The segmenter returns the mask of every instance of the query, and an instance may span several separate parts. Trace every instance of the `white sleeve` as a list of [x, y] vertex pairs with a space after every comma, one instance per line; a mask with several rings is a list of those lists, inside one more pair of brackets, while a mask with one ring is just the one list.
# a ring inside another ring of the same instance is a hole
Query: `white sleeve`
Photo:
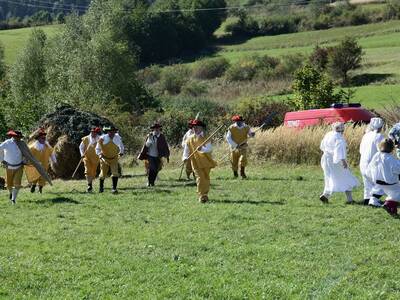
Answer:
[[226, 137], [226, 139], [228, 143], [231, 147], [233, 149], [237, 147], [238, 145], [232, 140], [232, 136], [230, 130], [228, 130]]
[[118, 145], [120, 150], [120, 154], [124, 154], [124, 145], [120, 136], [118, 136]]
[[4, 159], [4, 151], [6, 143], [7, 142], [4, 142], [0, 144], [0, 161], [1, 163]]
[[57, 163], [57, 161], [55, 153], [53, 152], [50, 157], [49, 160], [49, 161], [53, 163]]
[[248, 134], [248, 137], [252, 137], [253, 138], [254, 137], [254, 133], [251, 129], [250, 127]]
[[85, 146], [83, 142], [84, 141], [82, 141], [79, 146], [79, 148], [81, 156], [84, 156], [85, 152], [86, 148], [85, 150]]
[[154, 136], [150, 135], [147, 139], [145, 145], [147, 146], [145, 147], [149, 147], [154, 143], [154, 139], [152, 137]]
[[204, 145], [200, 148], [199, 152], [204, 153], [208, 153], [212, 152], [212, 146], [210, 142]]
[[181, 142], [182, 147], [184, 147], [186, 143], [186, 141], [188, 138], [188, 133], [185, 133], [184, 137], [183, 135], [182, 144]]
[[186, 142], [184, 145], [184, 148], [182, 158], [183, 161], [189, 158], [190, 154], [190, 150], [188, 145], [187, 144]]
[[99, 143], [99, 141], [96, 145], [95, 151], [98, 156], [102, 153], [102, 151]]
[[341, 140], [337, 140], [335, 146], [333, 156], [333, 163], [337, 164], [338, 163], [342, 160], [345, 160], [346, 158], [346, 144], [345, 142]]

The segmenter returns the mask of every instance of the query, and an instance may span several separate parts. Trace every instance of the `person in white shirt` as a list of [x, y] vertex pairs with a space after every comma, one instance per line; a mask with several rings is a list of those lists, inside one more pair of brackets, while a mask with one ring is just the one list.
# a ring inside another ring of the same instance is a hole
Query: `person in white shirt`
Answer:
[[99, 165], [100, 160], [97, 154], [95, 149], [100, 138], [101, 130], [99, 127], [92, 127], [90, 134], [82, 138], [82, 141], [79, 147], [80, 153], [84, 163], [85, 169], [85, 175], [87, 182], [87, 192], [93, 192], [93, 181], [96, 177], [97, 173], [97, 169]]
[[400, 185], [399, 181], [400, 169], [400, 160], [396, 159], [392, 153], [395, 147], [394, 142], [390, 139], [386, 139], [380, 143], [379, 148], [380, 152], [375, 154], [367, 168], [367, 175], [371, 181], [377, 184], [378, 188], [382, 189], [387, 196], [386, 200], [383, 206], [390, 214], [397, 215], [397, 205], [400, 200]]
[[369, 205], [377, 207], [380, 207], [381, 205], [378, 199], [383, 195], [383, 190], [376, 188], [376, 184], [369, 179], [367, 175], [367, 169], [369, 164], [373, 157], [379, 150], [378, 148], [381, 141], [385, 139], [384, 135], [381, 133], [384, 123], [381, 118], [371, 118], [369, 126], [370, 131], [367, 132], [363, 137], [360, 146], [360, 169], [363, 180], [364, 186], [364, 205]]
[[170, 150], [167, 142], [165, 136], [161, 133], [162, 128], [161, 124], [155, 123], [149, 128], [153, 131], [146, 137], [146, 140], [138, 157], [139, 160], [148, 160], [149, 164], [148, 181], [147, 187], [151, 187], [155, 185], [155, 181], [159, 172], [162, 168], [162, 158], [166, 158], [167, 162], [169, 162]]
[[[188, 126], [189, 129], [188, 130], [183, 137], [181, 145], [182, 145], [182, 148], [184, 148], [188, 139], [193, 135], [194, 135], [194, 129], [193, 131], [192, 121], [194, 120], [190, 120]], [[184, 162], [187, 179], [190, 180], [190, 176], [192, 173], [195, 180], [195, 177], [193, 169], [191, 165], [191, 161], [186, 159], [186, 161], [182, 156], [182, 159]]]
[[10, 130], [6, 135], [10, 138], [0, 144], [0, 160], [6, 169], [6, 185], [9, 192], [9, 198], [12, 204], [16, 204], [17, 196], [20, 189], [22, 185], [21, 184], [23, 173], [23, 164], [24, 166], [23, 156], [21, 151], [15, 142], [22, 139], [23, 135], [22, 135], [21, 131], [14, 130]]
[[332, 123], [332, 131], [326, 134], [321, 143], [320, 148], [323, 152], [321, 160], [321, 165], [324, 172], [324, 177], [325, 185], [323, 193], [320, 197], [320, 200], [325, 203], [328, 203], [328, 200], [333, 192], [345, 192], [347, 199], [347, 203], [353, 203], [352, 192], [353, 188], [359, 185], [357, 178], [350, 171], [346, 160], [347, 156], [347, 144], [343, 136], [345, 125], [341, 122]]
[[118, 179], [120, 175], [119, 170], [119, 157], [124, 154], [124, 146], [122, 140], [115, 127], [112, 126], [108, 127], [104, 127], [102, 132], [106, 133], [100, 137], [98, 142], [96, 146], [96, 153], [100, 159], [100, 169], [101, 171], [99, 177], [99, 192], [102, 193], [104, 192], [104, 184], [105, 178], [109, 176], [108, 174], [111, 170], [112, 184], [112, 193], [117, 194], [118, 192], [117, 187], [118, 183]]

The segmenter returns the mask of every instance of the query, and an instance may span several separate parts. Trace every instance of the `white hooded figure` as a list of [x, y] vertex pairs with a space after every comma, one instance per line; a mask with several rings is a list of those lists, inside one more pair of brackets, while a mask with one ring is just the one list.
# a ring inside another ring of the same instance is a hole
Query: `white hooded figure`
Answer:
[[379, 189], [373, 181], [371, 181], [367, 175], [367, 168], [373, 157], [379, 150], [379, 145], [385, 138], [381, 132], [384, 124], [383, 120], [380, 118], [373, 118], [370, 120], [369, 129], [370, 129], [363, 137], [360, 146], [360, 152], [361, 156], [360, 161], [360, 169], [363, 180], [364, 186], [364, 204], [367, 205], [368, 204], [372, 206], [382, 206], [377, 198], [383, 195], [382, 189]]
[[323, 194], [319, 197], [321, 201], [327, 203], [330, 196], [335, 192], [345, 192], [347, 199], [347, 203], [353, 203], [352, 193], [352, 189], [360, 184], [357, 179], [350, 171], [346, 160], [347, 154], [347, 144], [343, 136], [344, 128], [344, 123], [337, 122], [332, 125], [332, 131], [326, 134], [321, 143], [320, 148], [323, 152], [321, 160], [321, 164], [324, 174], [325, 185]]

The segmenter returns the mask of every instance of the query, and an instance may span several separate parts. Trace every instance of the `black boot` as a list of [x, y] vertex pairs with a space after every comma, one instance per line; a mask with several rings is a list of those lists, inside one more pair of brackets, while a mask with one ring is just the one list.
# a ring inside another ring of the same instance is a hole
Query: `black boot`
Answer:
[[36, 185], [33, 184], [31, 187], [30, 192], [33, 193], [34, 193], [36, 189]]
[[88, 183], [87, 190], [88, 194], [89, 193], [93, 191], [92, 183]]
[[237, 178], [238, 178], [238, 172], [237, 171], [233, 171], [234, 177]]
[[99, 182], [99, 193], [103, 193], [104, 191], [104, 179], [100, 179]]
[[118, 181], [118, 177], [112, 177], [112, 194], [117, 194], [118, 192], [117, 187]]
[[369, 199], [364, 199], [363, 205], [368, 205], [369, 203]]
[[241, 167], [240, 174], [242, 178], [242, 179], [246, 179], [247, 177], [245, 173], [245, 167]]
[[42, 194], [43, 188], [43, 186], [39, 186], [39, 193]]

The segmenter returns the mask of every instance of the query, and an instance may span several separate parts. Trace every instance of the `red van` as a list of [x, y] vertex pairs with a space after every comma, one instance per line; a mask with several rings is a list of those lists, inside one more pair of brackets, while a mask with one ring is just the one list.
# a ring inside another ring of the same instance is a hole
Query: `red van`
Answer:
[[323, 124], [330, 124], [338, 121], [343, 122], [369, 123], [371, 118], [375, 116], [371, 112], [361, 107], [361, 105], [357, 103], [352, 104], [333, 104], [330, 108], [322, 109], [317, 109], [307, 110], [301, 111], [289, 112], [285, 114], [284, 125], [288, 127], [299, 128], [299, 129], [303, 128], [307, 126], [311, 126]]

